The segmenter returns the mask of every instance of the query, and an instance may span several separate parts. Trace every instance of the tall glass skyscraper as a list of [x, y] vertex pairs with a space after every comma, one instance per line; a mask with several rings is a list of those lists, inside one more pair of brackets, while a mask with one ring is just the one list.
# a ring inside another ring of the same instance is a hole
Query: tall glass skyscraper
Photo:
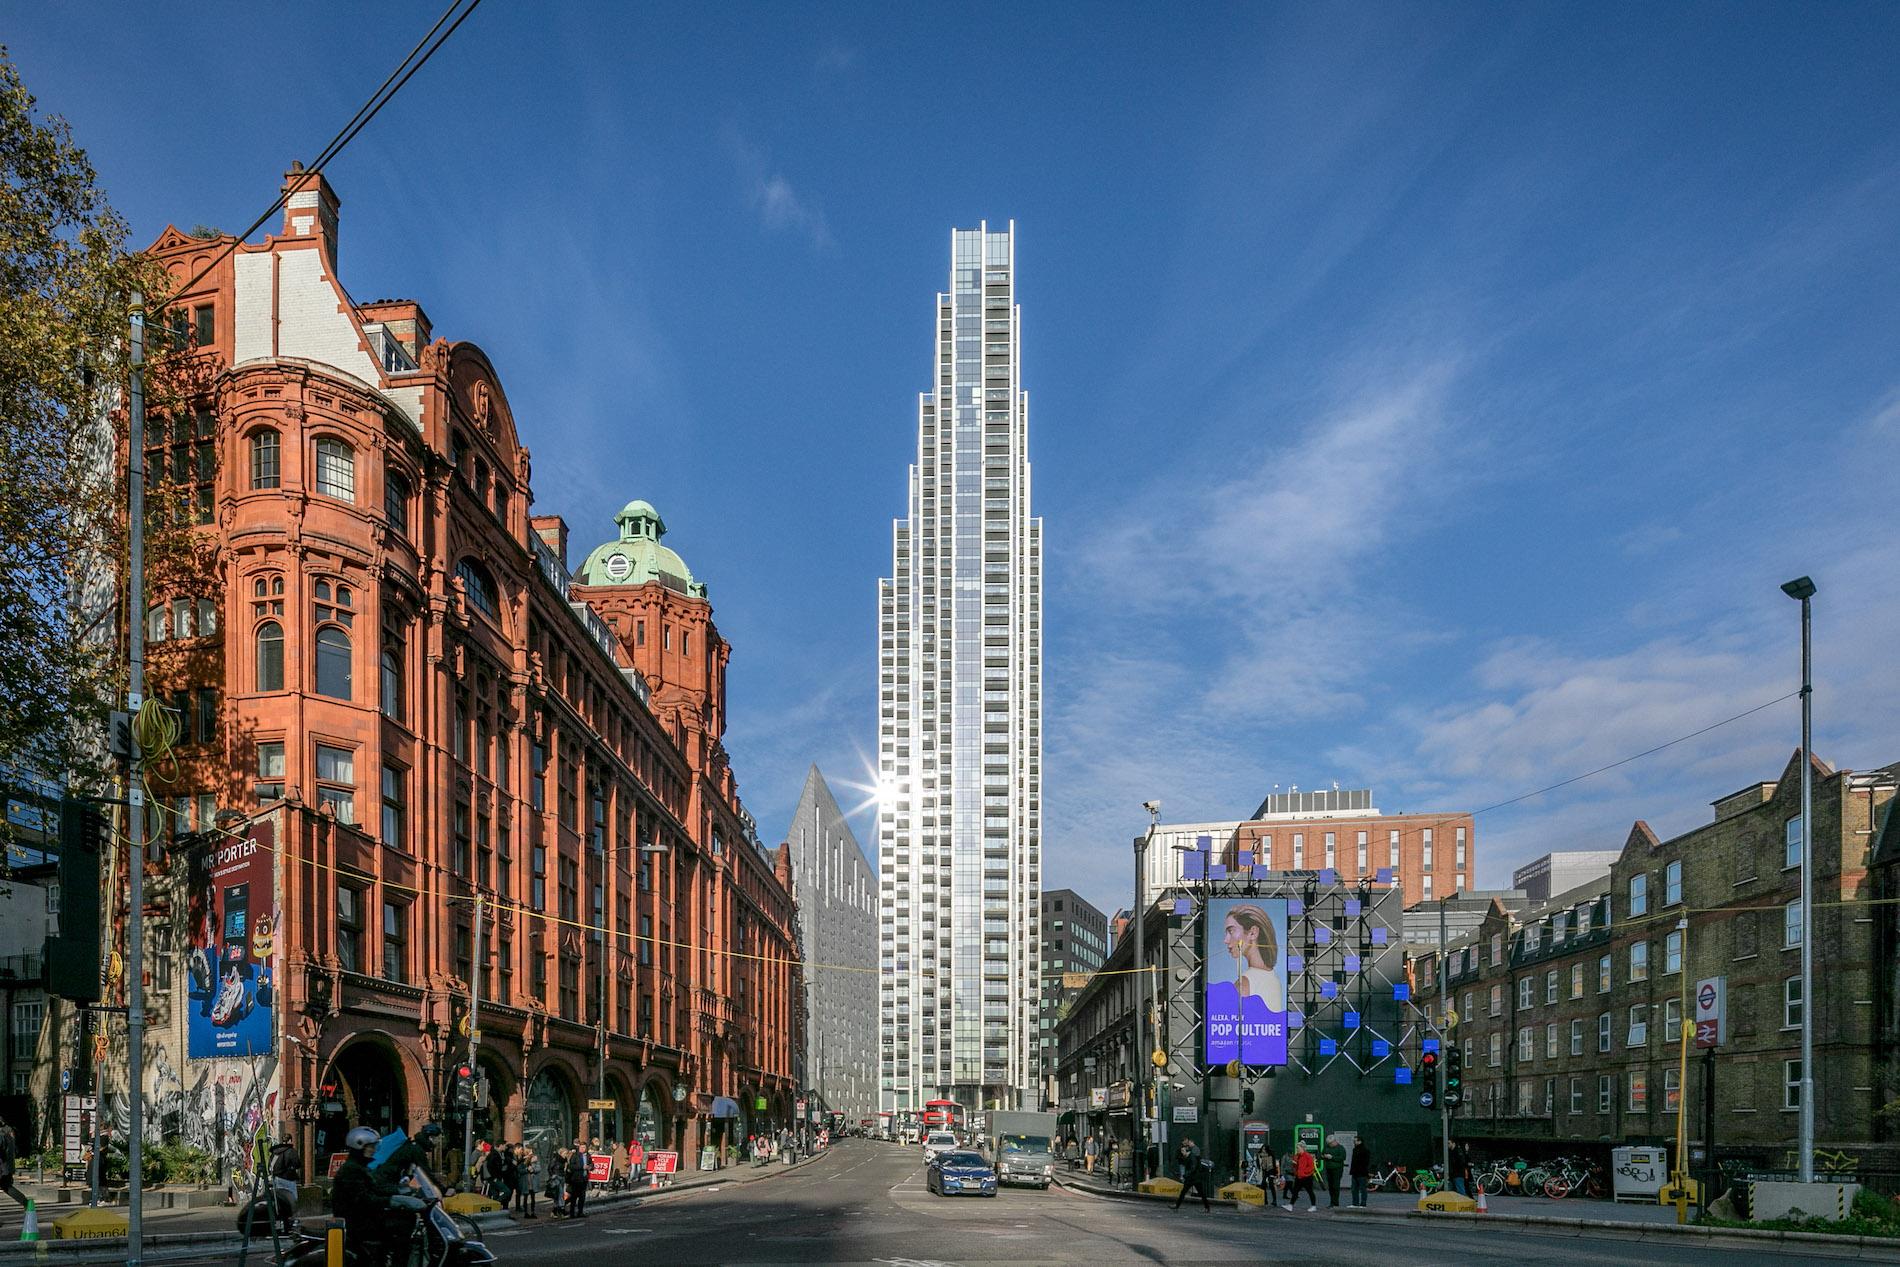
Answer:
[[880, 937], [881, 1107], [902, 1114], [938, 1097], [956, 1099], [971, 1109], [1037, 1107], [1034, 1049], [1040, 957], [1042, 524], [1032, 516], [1026, 394], [1021, 390], [1012, 222], [1008, 231], [952, 230], [950, 289], [937, 296], [935, 385], [919, 398], [917, 457], [909, 472], [908, 515], [894, 523], [893, 576], [880, 582]]

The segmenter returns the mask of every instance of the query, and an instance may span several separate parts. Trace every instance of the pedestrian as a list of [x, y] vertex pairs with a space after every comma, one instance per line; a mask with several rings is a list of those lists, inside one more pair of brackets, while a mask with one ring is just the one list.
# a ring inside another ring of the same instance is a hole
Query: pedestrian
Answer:
[[551, 1203], [551, 1217], [561, 1218], [566, 1216], [566, 1178], [569, 1149], [563, 1145], [555, 1149], [547, 1164], [548, 1177], [546, 1181], [545, 1192]]
[[480, 1166], [482, 1181], [480, 1191], [489, 1198], [500, 1200], [504, 1185], [506, 1165], [506, 1152], [503, 1147], [490, 1145], [481, 1158]]
[[1364, 1208], [1368, 1205], [1368, 1182], [1371, 1170], [1371, 1154], [1364, 1137], [1360, 1136], [1356, 1139], [1352, 1150], [1349, 1164], [1351, 1180], [1351, 1206]]
[[1205, 1211], [1211, 1211], [1204, 1173], [1210, 1166], [1201, 1155], [1197, 1145], [1190, 1139], [1183, 1139], [1176, 1155], [1176, 1172], [1180, 1187], [1174, 1207], [1177, 1211], [1191, 1188], [1199, 1195]]
[[617, 1189], [627, 1187], [629, 1175], [629, 1149], [617, 1140], [610, 1142], [611, 1161], [610, 1166], [610, 1187]]
[[1284, 1205], [1290, 1207], [1290, 1203], [1284, 1200], [1286, 1194], [1283, 1188], [1286, 1179], [1282, 1172], [1281, 1160], [1269, 1143], [1262, 1149], [1261, 1162], [1263, 1174], [1263, 1187], [1266, 1200], [1279, 1210]]
[[13, 1128], [10, 1123], [0, 1122], [0, 1191], [3, 1191], [24, 1209], [28, 1207], [28, 1200], [15, 1183], [18, 1154], [18, 1142]]
[[1293, 1189], [1289, 1204], [1296, 1205], [1299, 1194], [1304, 1191], [1309, 1200], [1309, 1212], [1317, 1212], [1317, 1200], [1314, 1179], [1317, 1169], [1317, 1163], [1314, 1154], [1308, 1150], [1303, 1142], [1296, 1142], [1293, 1164]]
[[574, 1147], [568, 1156], [565, 1177], [568, 1196], [568, 1214], [571, 1219], [585, 1219], [585, 1204], [591, 1169], [591, 1157], [584, 1137], [577, 1137]]
[[645, 1144], [637, 1137], [627, 1145], [627, 1161], [630, 1187], [638, 1188], [643, 1184], [645, 1176]]
[[1471, 1168], [1468, 1151], [1462, 1143], [1456, 1143], [1450, 1151], [1450, 1173], [1447, 1178], [1453, 1190], [1464, 1196], [1470, 1196], [1468, 1177]]
[[1100, 1152], [1100, 1141], [1098, 1136], [1092, 1133], [1087, 1139], [1083, 1147], [1085, 1173], [1094, 1174], [1097, 1159]]
[[514, 1148], [514, 1210], [524, 1218], [537, 1218], [536, 1206], [539, 1187], [542, 1180], [541, 1170], [537, 1156], [524, 1142]]
[[1328, 1145], [1323, 1158], [1325, 1181], [1328, 1192], [1330, 1208], [1338, 1208], [1341, 1184], [1347, 1161], [1347, 1152], [1338, 1135], [1329, 1136]]

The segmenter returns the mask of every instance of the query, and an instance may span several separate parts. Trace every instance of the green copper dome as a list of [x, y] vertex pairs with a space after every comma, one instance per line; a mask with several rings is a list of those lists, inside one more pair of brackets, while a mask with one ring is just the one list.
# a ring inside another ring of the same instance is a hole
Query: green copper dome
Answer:
[[706, 598], [706, 586], [695, 580], [689, 568], [676, 552], [660, 543], [667, 529], [657, 510], [647, 500], [632, 500], [614, 517], [619, 529], [619, 537], [592, 550], [575, 574], [575, 581], [588, 586], [636, 586], [655, 581], [693, 597]]

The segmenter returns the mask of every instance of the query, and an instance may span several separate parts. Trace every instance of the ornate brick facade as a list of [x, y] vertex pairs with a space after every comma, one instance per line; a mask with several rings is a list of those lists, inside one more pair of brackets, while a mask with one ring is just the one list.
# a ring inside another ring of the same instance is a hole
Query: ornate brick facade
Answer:
[[[209, 828], [215, 809], [260, 814], [281, 803], [281, 1078], [272, 1111], [294, 1126], [306, 1156], [324, 1156], [354, 1121], [385, 1127], [450, 1117], [450, 1071], [465, 1050], [471, 980], [479, 981], [480, 1065], [494, 1096], [477, 1129], [494, 1137], [571, 1138], [598, 1084], [617, 1107], [598, 1133], [686, 1149], [690, 1167], [714, 1131], [714, 1097], [731, 1097], [747, 1119], [790, 1120], [799, 994], [787, 860], [760, 847], [723, 749], [726, 647], [703, 594], [677, 593], [658, 578], [616, 587], [571, 585], [561, 521], [531, 517], [531, 462], [493, 365], [477, 346], [432, 338], [428, 316], [412, 301], [354, 304], [336, 280], [338, 202], [323, 178], [292, 170], [282, 234], [236, 251], [171, 310], [201, 369], [190, 399], [152, 421], [146, 469], [180, 491], [211, 565], [191, 592], [150, 594], [151, 692], [186, 710], [177, 769], [152, 788], [176, 813], [168, 829]], [[167, 231], [151, 249], [181, 282], [230, 241]], [[689, 635], [701, 651], [690, 658], [635, 644], [635, 612]], [[155, 1035], [183, 1034], [160, 990]]]

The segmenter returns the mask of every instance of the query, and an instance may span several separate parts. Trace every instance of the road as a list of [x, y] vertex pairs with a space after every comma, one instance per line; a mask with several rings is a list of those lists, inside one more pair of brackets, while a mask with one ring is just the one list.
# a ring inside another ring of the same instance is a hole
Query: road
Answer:
[[[601, 1210], [580, 1223], [542, 1220], [494, 1234], [487, 1243], [506, 1267], [568, 1266], [582, 1260], [597, 1264], [856, 1264], [909, 1265], [999, 1262], [1097, 1265], [1119, 1263], [1456, 1264], [1460, 1266], [1557, 1262], [1632, 1264], [1722, 1264], [1733, 1267], [1738, 1250], [1640, 1242], [1619, 1237], [1538, 1234], [1506, 1227], [1432, 1226], [1416, 1220], [1367, 1220], [1330, 1215], [1184, 1206], [1113, 1200], [1064, 1191], [1006, 1190], [996, 1198], [939, 1198], [926, 1193], [918, 1150], [853, 1139], [799, 1169], [757, 1183], [704, 1188]], [[1838, 1264], [1838, 1258], [1748, 1253], [1747, 1261]]]

